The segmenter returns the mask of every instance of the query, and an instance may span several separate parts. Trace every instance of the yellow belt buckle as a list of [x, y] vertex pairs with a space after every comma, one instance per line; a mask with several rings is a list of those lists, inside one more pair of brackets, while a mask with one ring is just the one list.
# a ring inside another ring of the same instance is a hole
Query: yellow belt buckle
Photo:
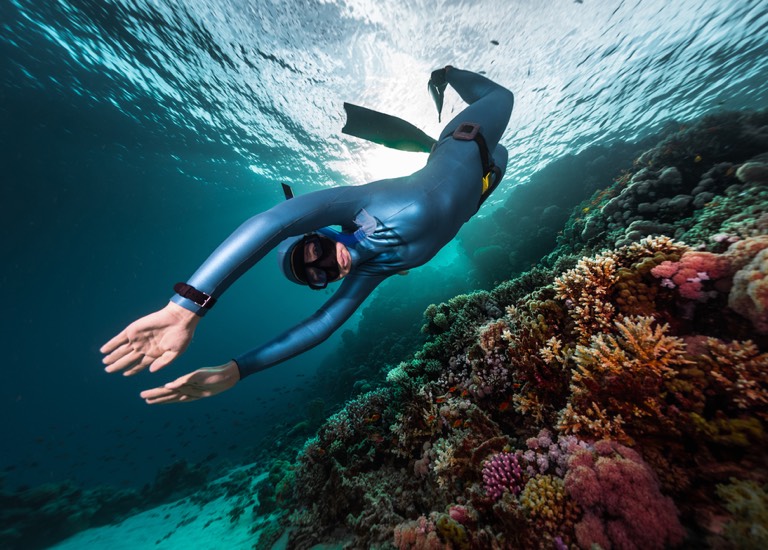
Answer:
[[492, 171], [490, 171], [482, 177], [482, 191], [481, 195], [484, 195], [489, 188], [491, 184], [491, 180], [490, 180], [492, 173]]

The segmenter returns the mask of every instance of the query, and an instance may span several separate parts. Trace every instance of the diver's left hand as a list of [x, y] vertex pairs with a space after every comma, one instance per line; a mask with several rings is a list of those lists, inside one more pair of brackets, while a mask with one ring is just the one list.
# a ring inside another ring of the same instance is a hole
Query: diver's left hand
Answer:
[[199, 369], [183, 376], [161, 387], [143, 391], [140, 395], [149, 404], [163, 404], [192, 401], [218, 394], [231, 388], [240, 380], [239, 370], [234, 360], [223, 365]]

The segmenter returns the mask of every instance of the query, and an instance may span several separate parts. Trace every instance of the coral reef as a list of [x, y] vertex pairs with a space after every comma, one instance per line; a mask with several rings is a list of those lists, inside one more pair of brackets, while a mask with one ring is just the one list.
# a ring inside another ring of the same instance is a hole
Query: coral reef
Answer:
[[[766, 283], [768, 256], [768, 195], [765, 188], [766, 113], [725, 113], [674, 130], [639, 152], [612, 184], [584, 183], [593, 195], [577, 206], [555, 203], [536, 210], [536, 222], [553, 229], [564, 220], [563, 210], [573, 209], [549, 255], [543, 246], [511, 245], [512, 233], [486, 241], [474, 256], [486, 278], [496, 279], [545, 254], [537, 266], [488, 290], [464, 294], [426, 307], [421, 349], [380, 366], [384, 387], [358, 396], [325, 422], [296, 458], [293, 491], [282, 522], [292, 527], [289, 546], [304, 549], [321, 542], [346, 541], [347, 547], [446, 548], [599, 548], [749, 547], [749, 532], [763, 537], [768, 460], [765, 425], [768, 421], [768, 353]], [[491, 221], [497, 229], [511, 222], [507, 206]]]

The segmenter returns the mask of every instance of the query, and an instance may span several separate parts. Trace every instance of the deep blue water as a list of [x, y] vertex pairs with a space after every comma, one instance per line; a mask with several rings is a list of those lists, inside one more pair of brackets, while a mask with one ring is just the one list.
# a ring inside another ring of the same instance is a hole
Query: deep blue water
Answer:
[[[514, 91], [517, 100], [510, 128], [503, 141], [511, 153], [507, 190], [559, 156], [596, 144], [638, 139], [657, 130], [670, 119], [687, 120], [713, 111], [768, 107], [768, 13], [763, 1], [589, 1], [484, 0], [461, 2], [342, 0], [54, 1], [11, 0], [0, 4], [0, 173], [3, 195], [1, 283], [3, 288], [1, 413], [3, 421], [0, 468], [6, 468], [6, 487], [72, 478], [84, 483], [141, 484], [178, 456], [198, 461], [213, 451], [239, 461], [276, 423], [300, 418], [308, 377], [324, 355], [344, 352], [338, 338], [291, 362], [251, 378], [220, 398], [174, 407], [147, 407], [137, 393], [198, 367], [222, 363], [270, 337], [317, 308], [328, 295], [304, 292], [281, 279], [270, 255], [233, 287], [201, 325], [188, 354], [164, 371], [127, 378], [103, 374], [97, 348], [132, 319], [164, 306], [174, 282], [185, 279], [217, 244], [245, 219], [283, 199], [277, 182], [288, 181], [299, 192], [406, 173], [424, 163], [424, 156], [382, 150], [340, 135], [343, 100], [398, 114], [435, 135], [440, 130], [425, 85], [430, 70], [448, 63], [485, 72]], [[456, 260], [453, 248], [436, 261], [447, 265]], [[445, 110], [461, 108], [456, 97], [449, 97]], [[504, 185], [493, 199], [503, 199]]]

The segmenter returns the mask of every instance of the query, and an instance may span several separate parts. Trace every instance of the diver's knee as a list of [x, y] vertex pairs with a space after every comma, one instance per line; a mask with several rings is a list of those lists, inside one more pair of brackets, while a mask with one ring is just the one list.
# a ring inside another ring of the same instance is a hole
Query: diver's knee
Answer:
[[506, 148], [498, 143], [493, 152], [493, 158], [494, 164], [500, 168], [503, 174], [506, 170], [507, 165], [508, 161], [508, 152]]
[[510, 112], [511, 112], [514, 106], [514, 100], [515, 98], [513, 92], [508, 89], [504, 87], [500, 86], [501, 101], [506, 105]]

